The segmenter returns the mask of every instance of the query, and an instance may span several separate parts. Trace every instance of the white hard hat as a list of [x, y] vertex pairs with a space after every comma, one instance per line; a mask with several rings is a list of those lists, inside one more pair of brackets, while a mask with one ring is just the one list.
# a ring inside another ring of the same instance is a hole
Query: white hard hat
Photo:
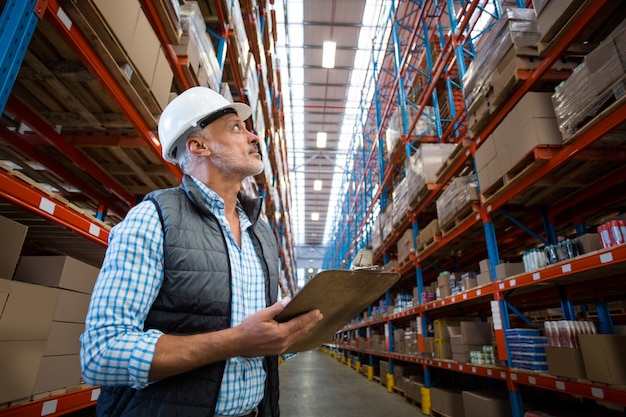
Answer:
[[242, 121], [250, 118], [251, 110], [249, 106], [243, 103], [232, 103], [218, 93], [206, 87], [197, 86], [189, 89], [180, 94], [167, 105], [160, 117], [158, 127], [158, 134], [162, 149], [162, 156], [167, 162], [177, 163], [178, 147], [185, 144], [187, 134], [194, 128], [201, 129], [223, 115], [235, 111]]

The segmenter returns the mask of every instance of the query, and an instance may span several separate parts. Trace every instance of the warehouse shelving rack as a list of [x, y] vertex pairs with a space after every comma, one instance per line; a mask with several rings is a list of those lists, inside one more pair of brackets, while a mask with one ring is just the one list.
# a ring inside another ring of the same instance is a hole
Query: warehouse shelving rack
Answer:
[[[101, 169], [82, 153], [76, 143], [91, 143], [83, 135], [62, 136], [26, 105], [11, 94], [17, 74], [25, 57], [36, 65], [38, 61], [30, 59], [28, 49], [38, 25], [43, 25], [61, 42], [65, 42], [114, 104], [137, 132], [137, 136], [126, 136], [115, 140], [107, 139], [112, 147], [130, 143], [131, 147], [147, 147], [154, 154], [148, 158], [161, 167], [158, 172], [168, 182], [159, 184], [147, 175], [140, 175], [153, 187], [175, 185], [182, 175], [177, 167], [163, 162], [160, 156], [160, 145], [155, 134], [156, 120], [124, 84], [130, 82], [106, 64], [107, 46], [82, 14], [90, 12], [64, 0], [38, 0], [20, 1], [12, 0], [6, 2], [2, 11], [2, 52], [0, 64], [5, 69], [0, 104], [15, 117], [21, 120], [42, 139], [62, 152], [75, 166], [67, 166], [65, 162], [44, 152], [16, 131], [0, 128], [0, 143], [11, 146], [32, 160], [38, 161], [59, 178], [84, 191], [84, 195], [96, 203], [95, 215], [80, 202], [65, 198], [18, 171], [6, 166], [0, 172], [0, 192], [2, 212], [29, 225], [31, 239], [41, 239], [43, 245], [95, 265], [102, 261], [111, 226], [125, 214], [126, 210], [138, 201], [137, 193], [119, 183], [112, 174]], [[249, 82], [258, 82], [265, 97], [271, 97], [271, 108], [264, 108], [264, 130], [258, 133], [265, 142], [265, 149], [272, 173], [268, 178], [262, 173], [255, 179], [258, 190], [265, 197], [268, 220], [273, 224], [277, 239], [282, 245], [279, 256], [284, 277], [280, 282], [283, 294], [293, 294], [295, 290], [295, 256], [288, 212], [291, 196], [287, 181], [288, 175], [281, 103], [280, 81], [264, 85], [265, 78], [276, 80], [279, 75], [271, 62], [269, 66], [261, 68]], [[83, 386], [74, 391], [0, 409], [1, 416], [62, 415], [94, 405], [100, 388]], [[181, 91], [195, 84], [182, 71], [187, 58], [175, 54], [171, 29], [164, 25], [159, 14], [159, 2], [140, 0], [141, 5], [162, 46], [174, 76], [174, 83]], [[273, 11], [265, 4], [260, 8], [251, 0], [245, 3], [249, 14], [245, 20], [255, 54], [265, 54], [275, 33], [273, 24], [256, 26], [258, 19], [269, 22]], [[218, 53], [222, 67], [230, 59], [231, 87], [238, 91], [240, 100], [246, 101], [241, 70], [232, 55], [226, 52], [228, 42], [235, 42], [228, 29], [225, 9], [230, 2], [217, 2], [219, 27], [216, 42], [220, 45]], [[270, 184], [281, 191], [273, 194], [267, 192]], [[103, 137], [96, 137], [94, 141], [104, 141]], [[261, 15], [252, 15], [253, 9]]]
[[[473, 157], [479, 147], [523, 96], [543, 80], [563, 80], [563, 73], [551, 73], [551, 67], [592, 21], [609, 5], [610, 1], [586, 2], [584, 10], [533, 71], [518, 71], [519, 86], [479, 133], [472, 138], [468, 137], [464, 118], [465, 110], [454, 93], [473, 52], [470, 32], [484, 1], [461, 2], [460, 11], [455, 14], [451, 1], [435, 11], [433, 3], [410, 2], [416, 9], [412, 11], [403, 10], [390, 17], [390, 22], [399, 22], [407, 16], [424, 11], [417, 26], [441, 34], [441, 16], [449, 17], [452, 35], [439, 44], [431, 38], [418, 36], [415, 31], [406, 35], [402, 43], [394, 33], [387, 48], [397, 52], [393, 60], [385, 60], [375, 85], [385, 93], [377, 94], [368, 115], [380, 129], [373, 138], [381, 138], [392, 104], [413, 105], [404, 97], [414, 66], [407, 64], [417, 54], [420, 64], [426, 63], [431, 75], [420, 87], [417, 103], [421, 112], [424, 104], [437, 104], [437, 97], [447, 96], [458, 113], [451, 112], [447, 129], [438, 128], [438, 141], [458, 143], [455, 155], [419, 204], [410, 211], [406, 219], [394, 228], [392, 236], [382, 243], [380, 251], [375, 254], [375, 263], [386, 265], [400, 236], [411, 226], [415, 240], [419, 229], [417, 221], [429, 218], [426, 212], [452, 178], [464, 169], [473, 167]], [[581, 285], [588, 289], [591, 284], [585, 277], [596, 274], [612, 275], [623, 271], [624, 249], [620, 247], [560, 264], [537, 272], [525, 274], [471, 290], [378, 319], [367, 321], [343, 329], [333, 346], [341, 350], [369, 356], [370, 366], [374, 357], [389, 358], [392, 373], [394, 360], [423, 365], [426, 386], [430, 386], [430, 368], [439, 368], [497, 378], [506, 381], [515, 417], [524, 414], [518, 387], [522, 384], [609, 402], [626, 406], [626, 391], [586, 382], [576, 382], [518, 370], [509, 367], [496, 369], [394, 353], [391, 331], [395, 322], [418, 317], [418, 328], [425, 328], [427, 315], [446, 316], [446, 312], [463, 311], [478, 305], [487, 306], [486, 313], [502, 316], [503, 327], [495, 330], [499, 359], [508, 361], [504, 331], [509, 325], [508, 311], [522, 314], [507, 297], [510, 293], [518, 295], [531, 290], [535, 295], [546, 282], [560, 286], [568, 286], [567, 294], [552, 293], [555, 300], [559, 299], [566, 312], [572, 309], [571, 291]], [[450, 262], [441, 253], [453, 251], [462, 239], [479, 245], [455, 261], [465, 264], [487, 252], [493, 277], [500, 255], [499, 250], [511, 251], [508, 233], [502, 233], [500, 247], [496, 240], [496, 230], [503, 230], [503, 219], [538, 237], [532, 230], [505, 210], [508, 203], [577, 158], [586, 159], [601, 158], [623, 160], [623, 155], [612, 156], [589, 147], [598, 140], [624, 123], [626, 119], [626, 105], [622, 99], [591, 124], [582, 129], [561, 148], [539, 147], [534, 150], [530, 171], [492, 193], [483, 196], [481, 204], [475, 206], [472, 213], [419, 254], [410, 256], [410, 261], [399, 269], [405, 280], [413, 276], [420, 297], [423, 291], [423, 267], [429, 267], [431, 276], [439, 262]], [[563, 223], [573, 221], [577, 231], [584, 231], [583, 216], [594, 212], [587, 202], [622, 182], [624, 169], [615, 169], [613, 178], [579, 191], [558, 205], [549, 206], [542, 216], [549, 237], [556, 237], [554, 219], [559, 216]], [[362, 232], [369, 226], [361, 223], [345, 230], [357, 230], [356, 234], [342, 233], [339, 245], [328, 250], [337, 254], [334, 258], [328, 256], [326, 268], [346, 266], [368, 236]], [[401, 159], [391, 150], [387, 158], [377, 166], [381, 182], [366, 210], [371, 213], [377, 205], [384, 207], [384, 200], [401, 170], [396, 163]], [[369, 336], [372, 326], [384, 326], [388, 352], [375, 352], [339, 341], [359, 330]], [[611, 318], [600, 291], [595, 291], [598, 314], [603, 330], [611, 330]], [[411, 121], [404, 120], [405, 132], [403, 139], [407, 156], [411, 151], [412, 133], [420, 114]], [[406, 45], [415, 45], [417, 39], [429, 39], [416, 54], [416, 48], [397, 54]], [[611, 288], [622, 288], [615, 280], [593, 281]], [[337, 222], [344, 224], [352, 220], [342, 210]], [[375, 152], [381, 153], [382, 141], [373, 140]], [[423, 351], [423, 335], [418, 331], [419, 351]], [[362, 173], [353, 175], [354, 181], [364, 181]], [[516, 245], [529, 245], [527, 239], [522, 239]], [[443, 79], [446, 91], [436, 84]], [[501, 10], [499, 2], [494, 2], [496, 11]], [[392, 83], [386, 75], [397, 77]], [[525, 7], [524, 2], [518, 2], [517, 7]], [[404, 27], [398, 23], [392, 30]], [[437, 54], [431, 63], [427, 58]], [[362, 222], [372, 221], [366, 217]], [[583, 284], [572, 284], [581, 280]]]

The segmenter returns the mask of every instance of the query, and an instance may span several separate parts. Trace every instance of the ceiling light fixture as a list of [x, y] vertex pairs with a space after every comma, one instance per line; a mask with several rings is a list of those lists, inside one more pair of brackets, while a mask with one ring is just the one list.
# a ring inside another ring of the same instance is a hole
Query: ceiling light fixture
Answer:
[[319, 219], [319, 214], [318, 212], [315, 212], [311, 213], [311, 220], [316, 221], [320, 220]]
[[316, 140], [316, 144], [317, 148], [326, 148], [327, 138], [327, 133], [325, 132], [318, 132], [317, 135]]
[[314, 180], [313, 190], [318, 191], [322, 190], [323, 183], [322, 180]]
[[334, 68], [335, 62], [336, 42], [332, 41], [324, 41], [323, 46], [322, 67], [327, 68]]

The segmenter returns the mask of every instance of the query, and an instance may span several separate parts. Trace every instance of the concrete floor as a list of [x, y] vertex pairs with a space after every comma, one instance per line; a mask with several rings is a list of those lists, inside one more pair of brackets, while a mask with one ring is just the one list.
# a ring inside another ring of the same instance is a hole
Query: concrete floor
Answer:
[[403, 397], [395, 393], [390, 393], [379, 383], [371, 381], [351, 368], [318, 350], [315, 350], [299, 354], [295, 357], [282, 363], [279, 368], [280, 378], [280, 399], [281, 417], [396, 417], [423, 416], [420, 408], [407, 402]]

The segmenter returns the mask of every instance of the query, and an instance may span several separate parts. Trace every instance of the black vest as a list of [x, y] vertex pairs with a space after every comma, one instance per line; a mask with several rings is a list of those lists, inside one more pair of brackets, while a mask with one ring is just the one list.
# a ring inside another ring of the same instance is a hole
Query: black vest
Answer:
[[[169, 334], [192, 334], [229, 328], [231, 319], [231, 284], [230, 267], [226, 242], [219, 223], [203, 202], [200, 191], [190, 177], [184, 176], [180, 187], [151, 192], [145, 199], [154, 202], [160, 217], [164, 233], [164, 282], [148, 314], [144, 329], [157, 329]], [[97, 416], [198, 417], [213, 416], [226, 362], [219, 362], [196, 369], [186, 373], [158, 381], [139, 391], [126, 386], [112, 387], [102, 387], [97, 406]], [[239, 202], [253, 223], [251, 236], [266, 277], [266, 302], [268, 306], [276, 302], [278, 287], [278, 252], [275, 238], [267, 223], [258, 220], [261, 209], [261, 199], [248, 197], [240, 193]], [[261, 404], [261, 417], [279, 417], [278, 396], [278, 357], [265, 357], [264, 366], [267, 375], [264, 399]]]

